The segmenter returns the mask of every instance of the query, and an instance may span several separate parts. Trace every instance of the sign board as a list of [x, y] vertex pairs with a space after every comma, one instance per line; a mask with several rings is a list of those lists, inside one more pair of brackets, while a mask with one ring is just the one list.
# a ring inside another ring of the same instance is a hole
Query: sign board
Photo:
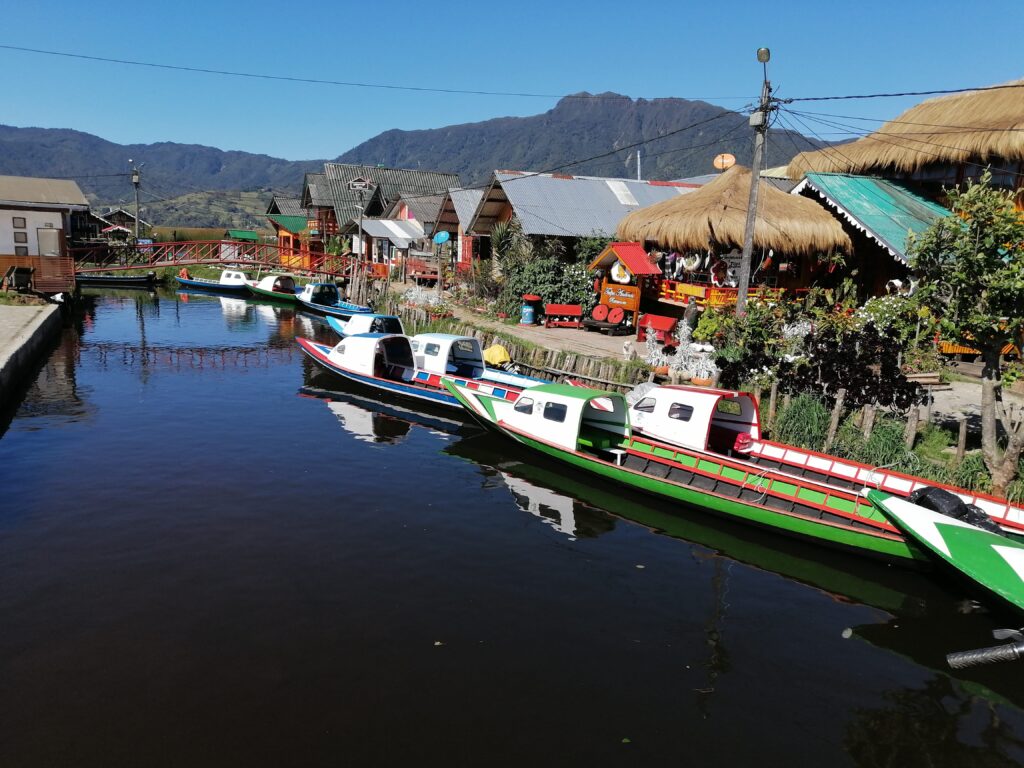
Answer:
[[635, 311], [639, 308], [640, 291], [639, 287], [616, 284], [604, 281], [602, 286], [600, 303], [613, 307], [620, 307], [626, 310]]
[[368, 190], [374, 185], [368, 180], [361, 177], [356, 177], [348, 182], [348, 188], [355, 191]]

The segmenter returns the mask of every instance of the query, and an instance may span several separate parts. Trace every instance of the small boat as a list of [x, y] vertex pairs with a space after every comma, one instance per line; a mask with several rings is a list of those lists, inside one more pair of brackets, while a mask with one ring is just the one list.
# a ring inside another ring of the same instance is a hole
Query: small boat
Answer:
[[93, 273], [76, 273], [75, 278], [78, 285], [84, 287], [94, 286], [101, 287], [152, 289], [161, 281], [155, 272], [151, 271], [144, 275], [116, 275]]
[[256, 284], [248, 283], [248, 291], [258, 298], [265, 298], [295, 304], [297, 300], [296, 284], [293, 276], [286, 274], [271, 274], [263, 277]]
[[[928, 554], [914, 541], [899, 531], [881, 512], [855, 491], [841, 490], [795, 474], [779, 473], [711, 451], [693, 451], [633, 433], [625, 400], [621, 394], [562, 384], [545, 384], [521, 392], [516, 399], [498, 398], [446, 377], [445, 387], [479, 422], [552, 459], [636, 490], [682, 503], [681, 512], [696, 510], [724, 515], [784, 533], [887, 560], [930, 564]], [[702, 422], [705, 435], [712, 432], [711, 412], [687, 406], [676, 411], [678, 419]]]
[[371, 333], [406, 334], [400, 318], [396, 316], [373, 313], [353, 314], [349, 319], [345, 320], [332, 316], [326, 318], [327, 323], [342, 338], [353, 335]]
[[332, 283], [309, 283], [303, 287], [302, 291], [297, 295], [297, 301], [303, 306], [310, 310], [330, 316], [347, 319], [356, 314], [372, 313], [372, 309], [368, 306], [360, 305], [348, 302], [341, 299], [337, 286]]
[[218, 280], [187, 277], [187, 270], [182, 270], [184, 274], [180, 274], [175, 278], [181, 286], [189, 289], [220, 293], [226, 293], [238, 295], [248, 295], [251, 282], [244, 272], [232, 269], [224, 269]]
[[868, 499], [902, 531], [938, 559], [966, 576], [1019, 611], [1024, 611], [1024, 544], [1003, 534], [976, 510], [971, 510], [952, 494], [946, 494], [950, 499], [964, 507], [966, 511], [981, 515], [980, 521], [968, 515], [954, 516], [955, 512], [938, 510], [935, 504], [926, 505], [871, 489], [867, 494]]
[[304, 352], [326, 369], [349, 380], [384, 391], [458, 408], [458, 402], [443, 386], [441, 377], [447, 377], [501, 400], [514, 400], [524, 387], [540, 384], [540, 380], [487, 369], [484, 364], [479, 341], [472, 337], [447, 334], [422, 334], [412, 338], [400, 334], [369, 333], [347, 336], [332, 347], [302, 338], [297, 339]]
[[785, 486], [797, 483], [803, 486], [796, 495], [814, 499], [822, 492], [853, 498], [867, 512], [868, 502], [862, 497], [865, 489], [874, 488], [905, 498], [920, 488], [939, 487], [955, 494], [967, 504], [976, 506], [1011, 532], [1024, 533], [1024, 507], [993, 496], [950, 486], [945, 486], [920, 478], [765, 439], [761, 435], [757, 400], [751, 393], [709, 388], [672, 385], [663, 385], [644, 390], [629, 410], [634, 439], [653, 446], [663, 444], [684, 452], [692, 459], [716, 461], [726, 455], [737, 465], [757, 473], [770, 483]]

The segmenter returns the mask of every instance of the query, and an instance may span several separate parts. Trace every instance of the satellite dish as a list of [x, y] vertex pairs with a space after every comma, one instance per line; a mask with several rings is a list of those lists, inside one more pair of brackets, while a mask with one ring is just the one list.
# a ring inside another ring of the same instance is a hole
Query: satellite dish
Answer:
[[717, 169], [723, 171], [728, 169], [735, 165], [736, 160], [735, 156], [729, 153], [721, 153], [716, 156], [713, 161], [713, 166]]
[[449, 232], [445, 231], [440, 231], [434, 235], [433, 240], [434, 243], [439, 245], [447, 242], [450, 238]]

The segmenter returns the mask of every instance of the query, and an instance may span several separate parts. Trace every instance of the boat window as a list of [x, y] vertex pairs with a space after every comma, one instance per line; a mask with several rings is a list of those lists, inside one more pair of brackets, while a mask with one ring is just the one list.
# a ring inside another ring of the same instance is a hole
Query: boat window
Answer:
[[420, 350], [420, 342], [417, 340], [412, 340], [410, 341], [413, 351], [415, 352], [419, 352]]
[[371, 325], [371, 332], [382, 333], [391, 333], [402, 334], [402, 329], [401, 324], [397, 317], [380, 317], [374, 319]]
[[382, 344], [386, 358], [388, 363], [411, 368], [415, 366], [409, 345], [404, 337], [390, 337], [383, 339]]
[[557, 422], [564, 422], [567, 414], [567, 406], [562, 403], [549, 403], [544, 403], [544, 408], [543, 415], [545, 419]]
[[689, 421], [693, 414], [694, 409], [691, 405], [680, 403], [671, 403], [668, 414], [669, 418], [684, 421]]
[[716, 406], [716, 412], [732, 415], [742, 415], [742, 410], [741, 406], [738, 401], [730, 399], [720, 399]]
[[459, 339], [452, 345], [451, 354], [452, 359], [457, 360], [466, 360], [477, 361], [480, 357], [477, 351], [476, 344], [467, 339]]
[[656, 402], [655, 398], [649, 397], [643, 399], [632, 407], [634, 410], [646, 413], [654, 413]]
[[534, 401], [530, 398], [520, 397], [514, 407], [514, 411], [525, 414], [532, 414]]
[[423, 352], [427, 355], [434, 356], [438, 355], [440, 349], [440, 345], [436, 343], [427, 343]]

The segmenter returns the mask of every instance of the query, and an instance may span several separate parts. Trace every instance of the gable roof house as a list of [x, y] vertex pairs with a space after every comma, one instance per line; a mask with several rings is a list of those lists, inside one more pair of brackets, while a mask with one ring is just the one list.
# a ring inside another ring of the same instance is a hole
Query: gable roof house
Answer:
[[74, 289], [74, 264], [66, 246], [72, 230], [72, 217], [85, 215], [89, 209], [88, 201], [76, 183], [70, 180], [9, 176], [0, 176], [0, 276], [13, 266], [35, 269], [33, 280], [36, 289], [49, 294]]
[[468, 269], [474, 255], [480, 257], [480, 237], [468, 233], [475, 211], [483, 196], [483, 190], [454, 188], [449, 190], [442, 200], [436, 221], [429, 234], [434, 235], [441, 231], [448, 232], [455, 244], [455, 255], [457, 268]]

